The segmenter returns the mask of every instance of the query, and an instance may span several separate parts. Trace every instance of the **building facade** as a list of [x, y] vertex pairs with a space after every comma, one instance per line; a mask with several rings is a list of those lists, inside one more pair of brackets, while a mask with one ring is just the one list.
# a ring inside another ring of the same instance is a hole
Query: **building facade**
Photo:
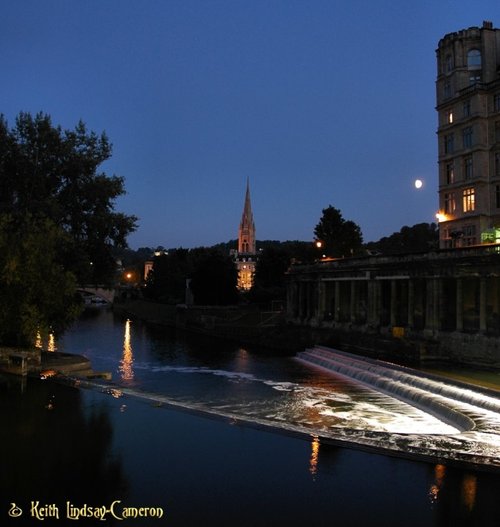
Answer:
[[438, 119], [439, 209], [437, 216], [440, 226], [440, 248], [462, 247], [487, 242], [500, 242], [500, 30], [493, 28], [492, 22], [484, 22], [482, 27], [475, 27], [448, 34], [439, 41], [437, 52], [437, 70], [436, 95]]
[[460, 362], [500, 367], [500, 259], [499, 246], [489, 245], [424, 253], [325, 260], [309, 265], [293, 265], [287, 276], [287, 322], [333, 333], [339, 332], [350, 337], [355, 333], [376, 336], [396, 337], [402, 341], [416, 343], [423, 349], [429, 345], [439, 350], [442, 359], [452, 359]]
[[256, 233], [251, 204], [249, 181], [247, 179], [247, 185], [246, 190], [244, 207], [238, 233], [238, 249], [232, 253], [238, 272], [238, 288], [241, 290], [250, 290], [253, 284], [253, 280], [257, 258], [256, 245]]

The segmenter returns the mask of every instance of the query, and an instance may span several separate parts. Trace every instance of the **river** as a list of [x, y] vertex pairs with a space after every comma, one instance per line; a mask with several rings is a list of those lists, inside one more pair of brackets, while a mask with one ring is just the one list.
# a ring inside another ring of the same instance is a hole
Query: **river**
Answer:
[[[3, 425], [0, 432], [3, 458], [0, 480], [0, 525], [39, 525], [44, 514], [44, 525], [68, 525], [67, 516], [78, 517], [77, 525], [100, 525], [97, 516], [102, 513], [107, 524], [175, 526], [370, 526], [497, 526], [500, 474], [465, 470], [437, 463], [424, 463], [322, 443], [317, 436], [344, 427], [387, 432], [447, 433], [446, 425], [402, 403], [299, 363], [290, 357], [274, 356], [228, 343], [158, 328], [115, 316], [110, 310], [89, 311], [56, 343], [59, 350], [87, 355], [95, 369], [113, 372], [114, 390], [82, 389], [46, 381], [0, 378]], [[130, 513], [143, 516], [120, 521]], [[273, 428], [262, 428], [259, 423], [273, 424]]]

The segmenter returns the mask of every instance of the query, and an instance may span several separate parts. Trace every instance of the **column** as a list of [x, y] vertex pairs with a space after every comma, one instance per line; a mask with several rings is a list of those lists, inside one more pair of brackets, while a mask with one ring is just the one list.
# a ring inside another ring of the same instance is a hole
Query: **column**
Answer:
[[457, 278], [456, 281], [456, 331], [463, 332], [463, 282], [462, 278]]
[[414, 325], [415, 296], [414, 285], [414, 281], [410, 278], [408, 285], [408, 327], [413, 329]]
[[350, 321], [355, 324], [356, 320], [357, 311], [356, 309], [357, 305], [357, 301], [356, 292], [357, 294], [356, 282], [355, 280], [351, 280], [350, 287]]
[[326, 298], [325, 287], [326, 284], [318, 277], [317, 288], [317, 319], [320, 323], [325, 317], [325, 302]]
[[398, 325], [397, 322], [397, 280], [391, 280], [390, 288], [390, 325], [393, 327]]
[[438, 279], [434, 278], [428, 278], [426, 284], [426, 293], [427, 291], [426, 300], [426, 317], [425, 330], [434, 333], [438, 329], [439, 307], [439, 300], [437, 292], [438, 290]]
[[338, 281], [334, 281], [334, 291], [335, 305], [335, 309], [334, 318], [335, 322], [339, 322], [340, 318], [340, 284]]
[[487, 328], [487, 300], [486, 277], [481, 277], [479, 287], [480, 287], [479, 308], [479, 330], [482, 332], [486, 332]]
[[380, 283], [372, 278], [368, 283], [368, 324], [373, 326], [378, 327], [380, 323]]

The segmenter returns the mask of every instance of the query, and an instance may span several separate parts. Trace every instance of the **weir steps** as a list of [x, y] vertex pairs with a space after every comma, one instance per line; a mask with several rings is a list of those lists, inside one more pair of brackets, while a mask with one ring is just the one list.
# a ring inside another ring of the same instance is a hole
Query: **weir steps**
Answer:
[[390, 395], [422, 410], [463, 431], [485, 428], [500, 431], [500, 401], [496, 398], [456, 384], [451, 381], [444, 381], [409, 368], [388, 363], [318, 346], [300, 353], [296, 356], [300, 360], [321, 367], [362, 383], [376, 390]]

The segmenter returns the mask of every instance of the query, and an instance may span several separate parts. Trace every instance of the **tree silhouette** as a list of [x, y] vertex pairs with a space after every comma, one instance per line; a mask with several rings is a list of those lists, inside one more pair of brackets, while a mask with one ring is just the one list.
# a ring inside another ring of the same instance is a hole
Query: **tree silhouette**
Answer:
[[126, 236], [135, 229], [136, 218], [114, 211], [114, 200], [125, 192], [123, 178], [97, 172], [99, 165], [111, 156], [111, 146], [105, 134], [98, 135], [88, 131], [81, 121], [72, 131], [53, 126], [49, 115], [20, 113], [14, 127], [10, 130], [4, 118], [0, 115], [0, 307], [0, 343], [19, 345], [29, 344], [35, 338], [35, 329], [47, 331], [51, 328], [60, 329], [72, 320], [77, 313], [76, 284], [100, 284], [112, 282], [117, 267], [112, 252], [114, 248], [126, 246]]
[[319, 222], [314, 229], [314, 234], [316, 238], [322, 245], [321, 250], [323, 254], [329, 257], [347, 257], [355, 255], [359, 253], [361, 249], [363, 240], [360, 227], [352, 221], [344, 219], [340, 211], [329, 204], [329, 207], [322, 210], [322, 216]]

